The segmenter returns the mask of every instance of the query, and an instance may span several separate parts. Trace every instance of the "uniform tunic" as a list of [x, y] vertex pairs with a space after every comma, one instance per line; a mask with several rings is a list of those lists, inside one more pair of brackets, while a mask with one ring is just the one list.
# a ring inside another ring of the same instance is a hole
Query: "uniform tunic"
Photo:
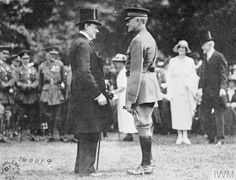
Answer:
[[[13, 74], [13, 70], [10, 65], [1, 60], [0, 61], [0, 103], [5, 104], [12, 104], [14, 103], [13, 96], [13, 91], [10, 91], [14, 89], [12, 88], [15, 82], [15, 79]], [[7, 87], [3, 87], [3, 83], [8, 84], [10, 85]]]
[[194, 66], [194, 62], [193, 59], [186, 56], [185, 58], [180, 60], [178, 56], [171, 59], [169, 65], [168, 69], [167, 78], [168, 94], [170, 95], [171, 99], [170, 104], [171, 104], [172, 126], [173, 129], [182, 130], [190, 130], [192, 125], [192, 119], [196, 105], [193, 98], [196, 93], [198, 84], [198, 77], [195, 70]]
[[37, 103], [38, 101], [38, 91], [39, 79], [37, 71], [34, 67], [30, 66], [21, 66], [20, 68], [16, 69], [15, 68], [16, 82], [16, 93], [15, 98], [16, 104], [15, 109], [17, 118], [17, 122], [21, 129], [25, 120], [24, 116], [27, 115], [28, 119], [28, 126], [30, 129], [32, 134], [34, 130], [39, 129], [38, 105]]
[[65, 80], [64, 66], [62, 62], [58, 60], [56, 60], [51, 62], [47, 61], [43, 62], [39, 67], [40, 83], [40, 85], [42, 89], [41, 98], [40, 96], [40, 101], [48, 104], [49, 105], [56, 105], [60, 104], [64, 102], [64, 97], [63, 92], [60, 86], [61, 83], [66, 81]]
[[157, 48], [156, 43], [151, 34], [147, 31], [145, 27], [136, 30], [136, 36], [132, 40], [128, 48], [127, 53], [127, 60], [126, 67], [128, 76], [127, 87], [127, 100], [133, 104], [139, 104], [157, 102], [155, 101], [161, 100], [161, 96], [160, 89], [155, 72], [150, 72], [149, 69], [157, 55]]

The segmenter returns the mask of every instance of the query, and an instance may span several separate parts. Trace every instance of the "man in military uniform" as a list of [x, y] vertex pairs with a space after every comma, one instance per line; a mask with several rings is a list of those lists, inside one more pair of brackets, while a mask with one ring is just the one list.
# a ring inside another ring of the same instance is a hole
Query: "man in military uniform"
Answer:
[[10, 65], [6, 63], [9, 53], [5, 53], [10, 51], [4, 48], [2, 49], [0, 49], [0, 96], [1, 112], [2, 112], [0, 116], [1, 120], [0, 135], [0, 141], [5, 142], [6, 140], [6, 138], [4, 137], [9, 129], [10, 120], [11, 116], [11, 107], [14, 102], [13, 99], [13, 88], [15, 81], [14, 75], [13, 75], [11, 66]]
[[[23, 125], [25, 124], [28, 126], [26, 127], [30, 129], [30, 140], [33, 141], [37, 141], [36, 137], [34, 135], [35, 133], [39, 128], [37, 112], [38, 113], [37, 105], [38, 97], [37, 93], [38, 91], [39, 79], [37, 71], [30, 63], [30, 51], [28, 50], [24, 50], [19, 53], [19, 54], [22, 64], [19, 68], [15, 70], [16, 80], [16, 87], [17, 87], [15, 99], [16, 103], [18, 106], [16, 114], [17, 114], [17, 122], [19, 130], [20, 136], [21, 139]], [[27, 123], [23, 121], [27, 118]]]
[[128, 79], [127, 84], [126, 106], [127, 110], [133, 114], [135, 119], [135, 123], [139, 136], [142, 154], [142, 160], [141, 165], [134, 169], [129, 169], [127, 172], [130, 174], [138, 175], [151, 174], [153, 171], [152, 156], [151, 152], [152, 142], [152, 132], [151, 128], [152, 124], [152, 117], [151, 117], [154, 107], [155, 102], [161, 99], [161, 94], [160, 89], [156, 75], [154, 71], [155, 67], [155, 63], [157, 56], [157, 46], [155, 40], [147, 30], [146, 25], [148, 18], [149, 10], [141, 8], [128, 8], [127, 11], [126, 24], [128, 28], [128, 32], [132, 32], [134, 36], [128, 48], [127, 53], [127, 61], [126, 66]]
[[64, 65], [61, 61], [57, 60], [57, 57], [59, 52], [57, 47], [50, 47], [46, 49], [46, 61], [42, 63], [39, 67], [39, 75], [41, 94], [40, 99], [42, 111], [42, 118], [48, 123], [49, 133], [49, 137], [48, 141], [54, 141], [54, 127], [56, 122], [57, 122], [60, 139], [63, 142], [67, 142], [67, 140], [64, 135], [64, 127], [62, 122], [61, 124], [62, 119], [60, 114], [62, 105], [63, 104], [65, 99], [64, 95], [65, 85], [66, 80], [65, 79]]

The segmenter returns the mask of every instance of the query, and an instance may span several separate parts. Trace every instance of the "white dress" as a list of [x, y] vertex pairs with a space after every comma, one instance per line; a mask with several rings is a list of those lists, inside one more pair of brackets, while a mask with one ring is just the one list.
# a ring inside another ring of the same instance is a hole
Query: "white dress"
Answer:
[[118, 74], [116, 81], [118, 90], [119, 89], [122, 88], [126, 88], [118, 94], [117, 115], [118, 113], [118, 124], [119, 132], [126, 133], [135, 133], [137, 132], [136, 128], [134, 124], [134, 119], [130, 112], [129, 114], [127, 111], [128, 110], [123, 109], [123, 106], [125, 106], [126, 91], [127, 79], [126, 75], [126, 71], [125, 67], [123, 68], [122, 68]]
[[167, 76], [167, 82], [168, 94], [170, 98], [171, 109], [172, 123], [172, 127], [173, 129], [182, 130], [190, 130], [192, 125], [192, 118], [194, 114], [196, 106], [195, 96], [197, 91], [199, 77], [197, 76], [193, 59], [187, 56], [186, 56], [182, 59], [181, 59], [177, 56], [170, 60]]

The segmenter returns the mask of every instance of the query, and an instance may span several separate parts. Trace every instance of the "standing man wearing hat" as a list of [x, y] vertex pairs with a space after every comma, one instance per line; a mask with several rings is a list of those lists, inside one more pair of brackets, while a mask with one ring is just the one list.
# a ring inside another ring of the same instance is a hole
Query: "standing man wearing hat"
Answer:
[[3, 129], [0, 129], [0, 141], [5, 142], [6, 142], [6, 138], [4, 137], [9, 129], [8, 130], [9, 127], [11, 115], [12, 105], [14, 104], [13, 93], [14, 93], [13, 88], [15, 81], [14, 75], [12, 69], [10, 65], [6, 63], [9, 53], [9, 50], [5, 48], [1, 48], [3, 49], [0, 49], [0, 103], [2, 108], [1, 117], [2, 115], [1, 120], [3, 123]]
[[222, 145], [224, 142], [224, 119], [223, 115], [225, 110], [225, 105], [223, 101], [226, 95], [227, 81], [227, 62], [224, 55], [214, 49], [215, 43], [209, 31], [208, 31], [203, 34], [202, 39], [202, 48], [204, 55], [203, 59], [202, 72], [200, 78], [198, 96], [202, 96], [202, 100], [200, 108], [200, 118], [202, 122], [201, 124], [206, 131], [208, 135], [209, 143], [211, 144], [216, 142], [218, 145]]
[[[38, 111], [37, 107], [38, 97], [38, 92], [39, 78], [37, 70], [31, 65], [30, 64], [30, 51], [28, 50], [24, 50], [19, 53], [19, 54], [22, 64], [19, 69], [15, 70], [16, 78], [16, 85], [17, 89], [16, 93], [15, 100], [18, 105], [17, 114], [17, 122], [21, 140], [21, 136], [23, 125], [23, 124], [27, 124], [27, 128], [28, 126], [30, 130], [30, 140], [33, 141], [37, 141], [37, 140], [34, 134], [39, 128], [39, 123], [37, 115]], [[28, 122], [27, 123], [23, 122], [25, 118], [24, 117], [26, 114]]]
[[72, 43], [69, 54], [72, 70], [72, 94], [71, 99], [72, 115], [72, 119], [75, 124], [75, 134], [79, 136], [75, 169], [75, 173], [77, 173], [81, 176], [93, 175], [95, 172], [95, 168], [96, 154], [98, 154], [97, 159], [98, 164], [100, 133], [108, 130], [113, 122], [112, 117], [112, 113], [105, 87], [102, 58], [101, 60], [96, 53], [92, 42], [96, 37], [99, 32], [98, 28], [101, 24], [97, 19], [97, 10], [93, 9], [80, 9], [80, 22], [76, 24], [79, 26], [80, 31], [77, 38]]
[[137, 175], [142, 174], [150, 174], [153, 172], [152, 155], [151, 151], [152, 143], [152, 137], [153, 133], [151, 128], [152, 124], [152, 114], [154, 107], [155, 102], [161, 99], [161, 94], [160, 89], [156, 75], [154, 71], [155, 67], [155, 63], [157, 56], [157, 46], [155, 41], [151, 34], [147, 31], [146, 27], [147, 19], [148, 21], [149, 10], [140, 8], [127, 8], [126, 26], [128, 27], [128, 32], [133, 33], [134, 37], [131, 42], [128, 48], [127, 53], [127, 61], [126, 65], [128, 80], [127, 85], [126, 107], [129, 112], [133, 113], [135, 119], [135, 123], [139, 136], [142, 154], [142, 161], [140, 166], [135, 169], [131, 169], [126, 172]]
[[57, 60], [57, 57], [59, 53], [59, 51], [57, 47], [50, 47], [46, 49], [46, 61], [42, 63], [39, 67], [39, 85], [41, 92], [40, 101], [41, 105], [40, 105], [42, 113], [42, 120], [47, 122], [48, 123], [49, 135], [48, 142], [54, 141], [54, 128], [56, 122], [57, 122], [60, 139], [63, 143], [69, 141], [65, 138], [64, 133], [64, 126], [62, 126], [61, 111], [62, 103], [64, 103], [65, 97], [64, 98], [65, 82], [66, 82], [64, 69], [64, 65], [61, 61]]
[[117, 89], [113, 91], [113, 94], [118, 96], [117, 108], [117, 112], [118, 124], [119, 132], [125, 133], [127, 134], [126, 137], [122, 140], [127, 141], [133, 141], [133, 138], [132, 134], [137, 133], [136, 127], [135, 127], [134, 123], [134, 119], [132, 115], [123, 108], [125, 105], [126, 91], [127, 81], [125, 64], [127, 59], [125, 55], [121, 54], [116, 54], [116, 56], [112, 58], [112, 60], [114, 63], [116, 68], [119, 73], [118, 74], [116, 80]]

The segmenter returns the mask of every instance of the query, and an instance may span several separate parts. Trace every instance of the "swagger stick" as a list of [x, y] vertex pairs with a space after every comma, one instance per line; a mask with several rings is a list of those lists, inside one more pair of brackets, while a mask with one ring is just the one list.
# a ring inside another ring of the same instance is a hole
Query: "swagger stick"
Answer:
[[99, 133], [98, 145], [97, 149], [98, 147], [97, 152], [97, 158], [96, 167], [96, 171], [98, 171], [99, 160], [100, 152], [100, 145], [101, 137], [101, 133]]

